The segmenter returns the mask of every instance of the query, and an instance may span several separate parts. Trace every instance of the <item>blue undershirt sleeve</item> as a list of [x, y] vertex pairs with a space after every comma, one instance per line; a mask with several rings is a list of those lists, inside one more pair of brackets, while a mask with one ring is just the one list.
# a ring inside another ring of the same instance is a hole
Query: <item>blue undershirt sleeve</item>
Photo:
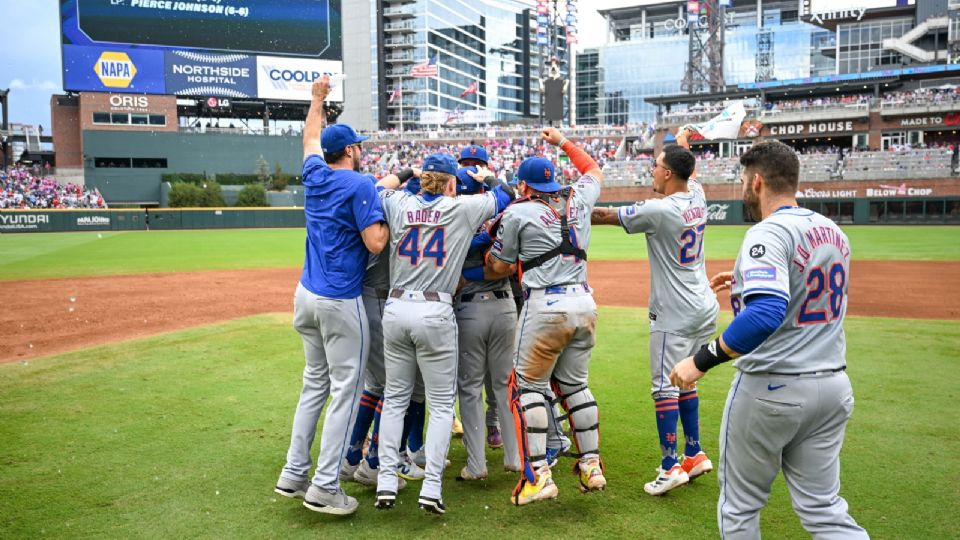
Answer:
[[741, 355], [751, 352], [763, 343], [784, 321], [788, 305], [787, 300], [779, 296], [770, 294], [755, 294], [746, 298], [746, 307], [733, 321], [722, 334], [723, 342], [731, 349]]

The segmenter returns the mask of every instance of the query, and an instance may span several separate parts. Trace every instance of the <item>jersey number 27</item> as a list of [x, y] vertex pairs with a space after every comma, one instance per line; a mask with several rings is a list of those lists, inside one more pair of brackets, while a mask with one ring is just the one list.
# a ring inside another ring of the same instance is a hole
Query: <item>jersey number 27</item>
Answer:
[[681, 234], [680, 239], [682, 243], [680, 253], [680, 265], [686, 265], [694, 263], [700, 259], [702, 254], [703, 248], [704, 233], [706, 225], [705, 223], [693, 228], [685, 229]]
[[[434, 259], [437, 267], [442, 267], [446, 256], [444, 245], [445, 230], [442, 228], [437, 228], [425, 243], [421, 252], [420, 239], [421, 236], [419, 227], [415, 227], [408, 230], [407, 234], [400, 241], [398, 247], [398, 254], [402, 257], [407, 257], [412, 266], [417, 266], [421, 259]], [[424, 237], [428, 234], [424, 232]]]

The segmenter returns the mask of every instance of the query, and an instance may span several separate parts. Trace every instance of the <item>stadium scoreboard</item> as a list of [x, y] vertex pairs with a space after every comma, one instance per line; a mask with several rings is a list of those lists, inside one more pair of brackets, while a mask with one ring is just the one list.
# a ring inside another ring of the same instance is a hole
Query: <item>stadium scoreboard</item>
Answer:
[[[83, 92], [114, 92], [309, 101], [312, 82], [324, 74], [342, 74], [342, 21], [340, 0], [60, 0], [64, 90]], [[342, 85], [338, 85], [330, 99], [342, 101]]]

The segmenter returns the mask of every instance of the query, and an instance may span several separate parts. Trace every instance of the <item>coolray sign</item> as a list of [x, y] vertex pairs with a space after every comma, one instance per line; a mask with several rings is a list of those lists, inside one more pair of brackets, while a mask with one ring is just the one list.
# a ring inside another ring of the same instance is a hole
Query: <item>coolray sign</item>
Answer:
[[940, 126], [944, 125], [951, 126], [960, 125], [960, 113], [950, 113], [943, 116], [916, 117], [914, 118], [904, 118], [900, 120], [900, 125], [909, 127], [916, 126]]
[[818, 12], [810, 14], [810, 21], [821, 24], [825, 21], [832, 21], [849, 19], [853, 19], [860, 21], [868, 9], [861, 7], [860, 8], [844, 9]]
[[49, 225], [50, 221], [49, 216], [44, 214], [0, 214], [0, 231], [23, 230], [28, 230], [37, 229], [42, 225]]
[[218, 96], [238, 98], [256, 97], [257, 90], [256, 57], [238, 54], [215, 54], [184, 51], [172, 51], [164, 53], [165, 60], [166, 88], [168, 94], [203, 96]]
[[110, 218], [103, 216], [86, 216], [77, 218], [76, 223], [79, 226], [110, 226]]
[[[342, 74], [343, 66], [341, 61], [286, 58], [265, 56], [261, 56], [256, 58], [257, 72], [257, 94], [262, 98], [301, 101], [310, 101], [312, 84], [324, 74], [334, 76]], [[328, 101], [343, 101], [343, 84], [334, 80]]]
[[814, 135], [850, 132], [854, 131], [854, 121], [832, 121], [830, 122], [815, 122], [804, 124], [770, 125], [770, 136], [785, 135]]

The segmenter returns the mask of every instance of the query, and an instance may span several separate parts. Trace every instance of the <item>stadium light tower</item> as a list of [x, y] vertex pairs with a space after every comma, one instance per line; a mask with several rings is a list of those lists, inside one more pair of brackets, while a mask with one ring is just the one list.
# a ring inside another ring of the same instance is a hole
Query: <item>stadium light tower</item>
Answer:
[[723, 59], [725, 16], [724, 7], [731, 5], [731, 0], [687, 0], [687, 12], [689, 39], [689, 49], [684, 78], [681, 85], [683, 91], [693, 94], [709, 91], [714, 92], [722, 91], [725, 85], [723, 71]]

